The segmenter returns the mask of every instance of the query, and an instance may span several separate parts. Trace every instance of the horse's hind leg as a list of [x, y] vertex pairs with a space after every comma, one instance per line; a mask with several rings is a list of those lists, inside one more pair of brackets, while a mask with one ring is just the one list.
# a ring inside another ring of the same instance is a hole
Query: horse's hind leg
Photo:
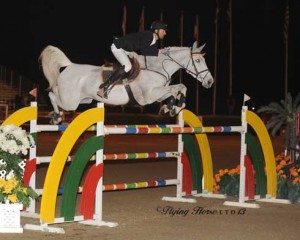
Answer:
[[54, 112], [51, 116], [51, 118], [50, 123], [53, 124], [57, 124], [61, 122], [62, 120], [58, 106], [59, 100], [57, 96], [53, 92], [49, 92], [49, 97], [54, 110]]

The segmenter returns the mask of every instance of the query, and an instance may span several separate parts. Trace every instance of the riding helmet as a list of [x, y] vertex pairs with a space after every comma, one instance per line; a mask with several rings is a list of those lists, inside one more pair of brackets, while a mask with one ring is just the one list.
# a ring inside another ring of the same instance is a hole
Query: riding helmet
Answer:
[[160, 30], [158, 29], [162, 29], [166, 31], [167, 29], [167, 24], [166, 24], [162, 21], [159, 20], [155, 21], [152, 23], [150, 28], [153, 32], [157, 29]]

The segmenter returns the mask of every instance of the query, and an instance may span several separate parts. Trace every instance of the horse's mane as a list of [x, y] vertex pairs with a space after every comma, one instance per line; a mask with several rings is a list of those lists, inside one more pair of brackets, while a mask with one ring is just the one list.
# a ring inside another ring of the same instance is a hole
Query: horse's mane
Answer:
[[187, 47], [183, 47], [175, 46], [168, 46], [170, 47], [165, 47], [165, 49], [169, 49], [171, 51], [183, 50], [187, 50], [191, 48]]

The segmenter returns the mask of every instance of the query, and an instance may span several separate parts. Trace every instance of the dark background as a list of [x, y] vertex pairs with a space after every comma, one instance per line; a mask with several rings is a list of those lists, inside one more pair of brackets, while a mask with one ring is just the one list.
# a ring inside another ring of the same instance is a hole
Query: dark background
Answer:
[[[193, 34], [196, 15], [199, 15], [199, 26], [200, 44], [205, 43], [206, 61], [210, 71], [214, 76], [214, 63], [216, 55], [214, 50], [215, 38], [216, 1], [212, 0], [174, 1], [158, 1], [134, 0], [122, 1], [112, 0], [107, 2], [91, 0], [80, 1], [60, 0], [12, 0], [1, 2], [0, 27], [1, 31], [0, 46], [0, 65], [11, 67], [29, 79], [34, 85], [38, 85], [40, 94], [49, 85], [39, 70], [38, 57], [43, 48], [50, 44], [58, 47], [74, 62], [78, 63], [99, 65], [103, 64], [105, 59], [115, 61], [109, 50], [113, 37], [122, 35], [123, 6], [127, 5], [127, 33], [138, 31], [140, 14], [144, 5], [145, 9], [145, 29], [148, 29], [152, 21], [160, 18], [161, 9], [164, 14], [164, 20], [168, 25], [168, 33], [163, 43], [164, 46], [180, 46], [180, 15], [184, 15], [183, 34], [183, 46], [191, 46], [194, 40]], [[284, 83], [285, 65], [285, 46], [283, 42], [284, 17], [286, 0], [232, 0], [232, 55], [233, 63], [232, 92], [238, 106], [242, 101], [244, 92], [251, 97], [251, 104], [258, 106], [283, 99], [285, 95]], [[228, 0], [219, 0], [218, 29], [218, 38], [216, 106], [216, 114], [227, 114], [226, 100], [229, 95], [229, 39]], [[288, 90], [294, 98], [299, 91], [299, 78], [300, 60], [300, 39], [299, 35], [300, 23], [300, 0], [290, 0], [289, 49], [289, 81]], [[213, 88], [205, 89], [199, 86], [199, 114], [211, 114], [213, 103]], [[195, 111], [196, 105], [196, 85], [194, 79], [183, 72], [183, 83], [188, 87], [187, 108]], [[238, 114], [240, 109], [236, 108]]]

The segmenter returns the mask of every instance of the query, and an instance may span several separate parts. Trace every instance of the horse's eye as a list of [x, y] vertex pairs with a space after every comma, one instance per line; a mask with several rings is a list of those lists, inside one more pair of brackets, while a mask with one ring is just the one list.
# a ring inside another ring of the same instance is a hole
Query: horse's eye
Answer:
[[195, 62], [198, 63], [200, 62], [200, 59], [196, 59]]

